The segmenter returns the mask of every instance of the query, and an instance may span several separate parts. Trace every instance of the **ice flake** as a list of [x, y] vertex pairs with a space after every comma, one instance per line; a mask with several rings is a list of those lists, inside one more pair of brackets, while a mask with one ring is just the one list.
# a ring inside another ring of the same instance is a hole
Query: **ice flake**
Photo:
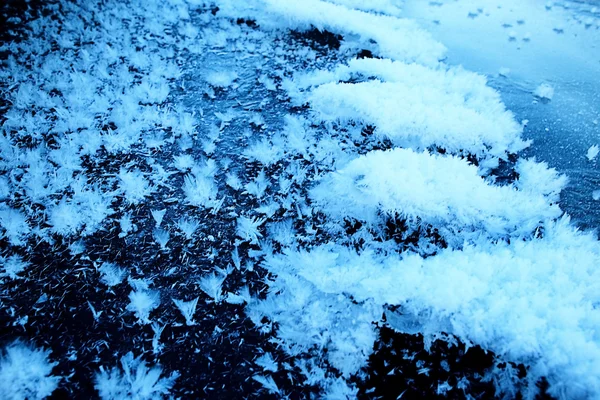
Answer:
[[239, 270], [240, 270], [241, 266], [241, 262], [239, 254], [238, 247], [236, 246], [232, 252], [231, 254], [232, 260], [236, 269]]
[[27, 217], [20, 212], [14, 209], [8, 207], [3, 204], [0, 204], [0, 226], [4, 229], [3, 237], [7, 237], [11, 244], [19, 246], [24, 244], [24, 239], [30, 231], [30, 228], [27, 222]]
[[54, 367], [57, 363], [48, 361], [49, 351], [38, 349], [18, 341], [16, 341], [7, 345], [0, 353], [0, 385], [3, 393], [2, 397], [8, 400], [27, 399], [41, 400], [51, 395], [58, 386], [61, 377], [51, 375]]
[[103, 311], [98, 312], [89, 301], [87, 302], [93, 317], [95, 321], [98, 321], [100, 317], [103, 312]]
[[201, 278], [198, 282], [200, 289], [205, 293], [215, 302], [221, 302], [223, 299], [222, 291], [221, 291], [223, 283], [226, 278], [226, 276], [219, 274], [210, 274]]
[[186, 326], [191, 326], [196, 324], [193, 319], [196, 309], [199, 298], [200, 297], [196, 297], [196, 298], [190, 301], [185, 301], [176, 299], [172, 299], [174, 303], [180, 311], [184, 317], [186, 321]]
[[82, 254], [86, 249], [85, 242], [82, 240], [77, 240], [69, 245], [69, 250], [72, 256], [76, 256]]
[[164, 346], [160, 343], [160, 338], [164, 329], [167, 325], [160, 325], [156, 322], [152, 322], [151, 326], [154, 333], [152, 340], [152, 346], [154, 355], [155, 354], [159, 354], [162, 350]]
[[64, 199], [49, 210], [48, 222], [53, 232], [62, 235], [71, 235], [76, 233], [84, 223], [84, 215], [77, 208], [75, 204]]
[[267, 138], [263, 138], [257, 141], [243, 152], [244, 155], [247, 159], [258, 162], [265, 166], [269, 166], [277, 162], [283, 157], [283, 153], [281, 149], [276, 146]]
[[600, 149], [598, 145], [592, 145], [587, 151], [587, 152], [586, 156], [589, 161], [591, 161], [595, 160], [598, 155], [600, 151]]
[[271, 376], [258, 375], [254, 375], [253, 379], [260, 383], [263, 387], [265, 389], [269, 392], [271, 393], [280, 394], [280, 390], [275, 382]]
[[174, 159], [173, 166], [178, 170], [182, 172], [186, 172], [192, 169], [192, 168], [195, 164], [195, 161], [192, 155], [188, 154], [183, 154], [181, 155], [175, 156]]
[[215, 208], [217, 204], [217, 189], [212, 176], [206, 176], [202, 174], [195, 175], [193, 174], [187, 174], [184, 178], [183, 190], [189, 204], [200, 207]]
[[108, 262], [103, 262], [101, 266], [98, 269], [101, 275], [100, 281], [110, 287], [115, 286], [123, 282], [123, 280], [127, 274], [125, 269], [119, 267], [115, 264]]
[[269, 224], [267, 228], [268, 237], [276, 241], [282, 245], [287, 247], [292, 245], [296, 240], [296, 233], [291, 219], [286, 219], [286, 220]]
[[187, 240], [190, 240], [195, 232], [199, 228], [200, 224], [198, 221], [192, 218], [185, 218], [183, 217], [178, 220], [177, 224], [177, 228], [184, 234]]
[[269, 185], [269, 180], [266, 176], [264, 170], [261, 170], [255, 179], [244, 186], [246, 189], [245, 193], [251, 194], [259, 199], [263, 197], [265, 192]]
[[135, 169], [128, 171], [122, 167], [118, 175], [120, 182], [120, 188], [127, 202], [131, 204], [137, 204], [144, 200], [144, 198], [152, 193], [153, 189], [148, 181], [138, 169]]
[[261, 356], [257, 358], [254, 362], [258, 365], [263, 368], [264, 371], [274, 372], [274, 373], [278, 371], [278, 364], [273, 358], [271, 354], [271, 353], [266, 352]]
[[148, 324], [152, 321], [149, 320], [149, 314], [160, 305], [160, 299], [157, 292], [149, 290], [140, 290], [138, 289], [130, 292], [129, 296], [130, 302], [127, 307], [127, 310], [135, 314], [141, 324]]
[[132, 222], [131, 218], [131, 214], [124, 214], [119, 220], [119, 224], [121, 231], [119, 234], [119, 237], [122, 238], [126, 236], [131, 232], [135, 230], [135, 226]]
[[133, 353], [129, 352], [119, 360], [122, 368], [114, 367], [107, 371], [104, 367], [100, 367], [100, 372], [95, 375], [95, 387], [100, 396], [104, 400], [117, 400], [128, 398], [142, 400], [147, 400], [167, 397], [175, 382], [179, 376], [179, 372], [173, 372], [169, 377], [161, 377], [162, 369], [160, 366], [148, 367], [141, 357], [134, 358]]
[[233, 71], [215, 71], [208, 74], [205, 78], [207, 83], [208, 83], [212, 86], [220, 88], [226, 88], [231, 87], [236, 79], [238, 79], [238, 74]]
[[156, 228], [153, 232], [154, 239], [160, 246], [162, 250], [166, 250], [167, 249], [167, 245], [170, 239], [170, 235], [169, 231], [160, 228]]
[[248, 286], [243, 286], [240, 290], [238, 294], [230, 293], [229, 292], [225, 301], [231, 304], [242, 304], [247, 303], [249, 304], [252, 300]]
[[536, 194], [546, 196], [551, 202], [559, 202], [561, 191], [567, 186], [568, 178], [564, 175], [560, 175], [555, 168], [549, 168], [548, 164], [544, 162], [537, 162], [535, 158], [529, 159], [525, 159], [521, 158], [517, 163], [515, 168], [519, 175], [519, 179], [515, 182], [515, 186], [521, 190]]
[[151, 210], [151, 212], [152, 216], [155, 221], [155, 226], [158, 228], [161, 224], [165, 215], [167, 210], [165, 209], [161, 209], [163, 210]]
[[239, 237], [253, 244], [258, 244], [258, 238], [262, 238], [262, 234], [258, 228], [267, 220], [262, 218], [250, 218], [242, 216], [238, 218], [236, 232]]
[[226, 175], [226, 184], [232, 188], [236, 190], [237, 190], [241, 189], [242, 185], [242, 184], [239, 178], [234, 172], [231, 172]]
[[18, 275], [30, 266], [30, 263], [22, 258], [22, 256], [14, 254], [5, 258], [0, 256], [0, 266], [4, 269], [4, 273], [0, 274], [0, 276], [3, 275], [7, 276], [12, 279], [22, 279], [24, 278]]

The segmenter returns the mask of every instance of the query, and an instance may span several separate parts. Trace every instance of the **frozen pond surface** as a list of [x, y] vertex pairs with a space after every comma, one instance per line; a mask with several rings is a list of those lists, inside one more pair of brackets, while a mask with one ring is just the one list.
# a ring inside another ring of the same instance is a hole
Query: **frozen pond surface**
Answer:
[[[548, 2], [537, 0], [488, 2], [482, 9], [481, 2], [467, 1], [444, 1], [428, 2], [408, 0], [405, 6], [405, 16], [416, 19], [439, 40], [448, 47], [448, 62], [488, 75], [491, 85], [501, 92], [504, 102], [520, 121], [528, 120], [523, 135], [534, 142], [522, 155], [544, 161], [569, 177], [569, 186], [562, 192], [561, 206], [583, 229], [597, 229], [600, 225], [600, 204], [593, 197], [593, 191], [600, 189], [600, 174], [597, 160], [589, 161], [586, 154], [589, 147], [600, 144], [600, 24], [600, 1], [574, 1]], [[547, 83], [555, 90], [551, 101], [541, 101], [532, 94], [538, 86]]]
[[[549, 3], [509, 0], [451, 1], [367, 0], [135, 0], [74, 3], [65, 0], [42, 7], [39, 15], [6, 18], [16, 27], [15, 41], [1, 47], [0, 94], [0, 248], [0, 399], [10, 389], [16, 398], [41, 398], [53, 391], [56, 398], [239, 398], [519, 398], [597, 398], [600, 391], [600, 243], [594, 235], [578, 233], [557, 205], [565, 179], [532, 158], [547, 162], [572, 179], [559, 204], [584, 228], [596, 228], [597, 152], [598, 10], [588, 3]], [[17, 385], [2, 385], [21, 373], [25, 363], [37, 367]], [[523, 151], [522, 126], [534, 145]]]

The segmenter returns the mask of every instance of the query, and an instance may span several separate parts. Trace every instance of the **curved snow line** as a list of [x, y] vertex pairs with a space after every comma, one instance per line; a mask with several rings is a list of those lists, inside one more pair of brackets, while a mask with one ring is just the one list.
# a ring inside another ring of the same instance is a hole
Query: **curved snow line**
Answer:
[[327, 0], [328, 2], [344, 6], [349, 8], [363, 11], [368, 12], [376, 12], [394, 16], [400, 17], [402, 10], [398, 6], [394, 0], [371, 0], [367, 2], [360, 0]]
[[482, 230], [492, 237], [506, 235], [529, 236], [542, 221], [559, 217], [562, 213], [558, 206], [550, 204], [544, 196], [518, 191], [512, 186], [493, 186], [478, 176], [476, 167], [457, 157], [433, 155], [426, 153], [417, 153], [407, 149], [396, 149], [388, 151], [373, 151], [352, 161], [338, 172], [328, 174], [310, 193], [314, 204], [334, 219], [352, 218], [372, 224], [377, 223], [377, 215], [379, 211], [392, 216], [399, 215], [414, 221], [418, 220], [443, 229], [454, 229], [462, 231], [461, 236]]
[[[482, 156], [488, 153], [504, 159], [504, 152], [516, 152], [530, 145], [521, 139], [522, 127], [515, 121], [512, 113], [506, 110], [499, 93], [487, 85], [487, 77], [456, 67], [449, 67], [441, 64], [436, 68], [385, 59], [352, 59], [348, 63], [331, 70], [323, 70], [297, 74], [293, 79], [285, 81], [284, 85], [292, 99], [298, 104], [311, 103], [318, 119], [326, 121], [352, 121], [357, 120], [376, 125], [377, 133], [392, 140], [398, 145], [422, 148], [434, 145], [456, 152], [463, 150]], [[362, 83], [339, 83], [358, 80]]]
[[528, 145], [520, 139], [521, 128], [514, 120], [512, 114], [506, 111], [502, 103], [495, 98], [472, 102], [462, 93], [449, 91], [426, 79], [421, 79], [419, 85], [403, 82], [382, 82], [377, 80], [355, 83], [328, 83], [315, 88], [308, 97], [310, 104], [315, 111], [317, 119], [324, 121], [359, 121], [376, 127], [375, 134], [388, 138], [397, 146], [423, 149], [434, 145], [455, 153], [463, 151], [480, 156], [488, 154], [503, 158], [506, 152], [518, 152]]
[[294, 76], [293, 82], [299, 87], [303, 89], [335, 81], [345, 81], [358, 76], [370, 78], [378, 78], [383, 81], [394, 82], [402, 82], [411, 87], [418, 87], [422, 85], [435, 86], [443, 89], [448, 93], [455, 93], [464, 95], [467, 101], [473, 104], [481, 102], [490, 101], [501, 103], [500, 93], [487, 85], [487, 78], [482, 75], [466, 70], [461, 67], [455, 67], [439, 64], [434, 68], [429, 67], [418, 64], [410, 64], [400, 61], [396, 61], [388, 59], [363, 58], [349, 60], [346, 65], [340, 65], [332, 70], [320, 70], [307, 73], [300, 73]]
[[431, 333], [448, 332], [467, 342], [474, 342], [508, 360], [525, 363], [530, 366], [529, 372], [532, 382], [545, 376], [550, 384], [550, 393], [560, 398], [592, 398], [600, 392], [600, 336], [598, 332], [600, 317], [598, 306], [600, 299], [600, 245], [592, 235], [579, 233], [572, 228], [567, 217], [554, 224], [547, 225], [544, 238], [530, 241], [516, 241], [510, 245], [500, 243], [465, 248], [461, 251], [445, 250], [426, 260], [417, 255], [383, 256], [368, 251], [358, 254], [345, 247], [333, 245], [320, 246], [310, 251], [288, 251], [285, 255], [273, 256], [264, 263], [271, 272], [296, 276], [327, 296], [346, 294], [370, 309], [374, 306], [387, 304], [400, 305], [404, 316], [396, 321], [400, 330], [413, 328], [402, 324], [430, 325]]
[[236, 18], [243, 16], [254, 18], [263, 27], [274, 29], [308, 29], [312, 26], [320, 30], [328, 30], [334, 33], [351, 36], [358, 36], [361, 45], [366, 49], [371, 49], [378, 55], [394, 59], [421, 63], [427, 65], [435, 65], [444, 58], [446, 49], [443, 45], [436, 41], [414, 21], [385, 15], [378, 15], [318, 0], [252, 0], [243, 5], [231, 0], [220, 0], [216, 2], [224, 15]]

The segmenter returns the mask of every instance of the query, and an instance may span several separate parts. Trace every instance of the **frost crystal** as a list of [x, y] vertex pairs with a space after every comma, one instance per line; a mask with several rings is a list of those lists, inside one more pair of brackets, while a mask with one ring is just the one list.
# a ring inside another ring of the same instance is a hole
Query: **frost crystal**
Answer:
[[197, 297], [193, 300], [189, 301], [185, 301], [176, 299], [172, 299], [174, 303], [180, 311], [186, 320], [186, 325], [191, 326], [196, 324], [193, 320], [193, 317], [195, 313], [199, 297]]
[[146, 324], [150, 323], [149, 316], [150, 312], [152, 311], [160, 305], [160, 299], [158, 293], [150, 290], [135, 290], [129, 293], [130, 302], [127, 307], [127, 311], [133, 312], [141, 324]]
[[223, 283], [226, 277], [220, 274], [211, 274], [201, 278], [198, 283], [201, 290], [205, 293], [215, 302], [220, 302], [223, 298], [222, 291], [221, 291]]
[[2, 266], [5, 272], [1, 275], [5, 275], [12, 279], [23, 279], [18, 275], [30, 266], [30, 263], [24, 260], [20, 255], [15, 254], [5, 258], [0, 256], [0, 266]]
[[253, 244], [258, 244], [258, 238], [262, 237], [261, 231], [260, 233], [259, 228], [267, 219], [253, 217], [255, 218], [240, 217], [237, 221], [237, 227], [236, 232], [239, 237]]
[[126, 275], [126, 271], [113, 263], [105, 262], [97, 269], [101, 274], [101, 281], [110, 287], [115, 286], [121, 283]]
[[16, 341], [4, 348], [0, 354], [0, 386], [2, 393], [2, 398], [9, 400], [21, 400], [25, 399], [40, 400], [45, 398], [51, 395], [57, 387], [62, 378], [51, 375], [53, 367], [57, 364], [48, 361], [49, 351], [40, 350]]
[[120, 359], [121, 368], [114, 367], [107, 371], [104, 367], [100, 367], [100, 372], [96, 374], [95, 383], [95, 387], [100, 396], [104, 400], [118, 400], [126, 398], [141, 400], [147, 400], [167, 397], [176, 380], [179, 376], [179, 372], [173, 372], [169, 377], [161, 377], [162, 369], [160, 366], [148, 367], [141, 357], [134, 358], [133, 353], [129, 352]]

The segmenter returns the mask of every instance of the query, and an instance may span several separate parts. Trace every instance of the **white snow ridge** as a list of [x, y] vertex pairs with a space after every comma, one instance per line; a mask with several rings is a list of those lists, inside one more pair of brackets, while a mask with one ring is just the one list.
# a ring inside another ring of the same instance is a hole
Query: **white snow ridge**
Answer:
[[[580, 232], [560, 202], [568, 178], [547, 164], [521, 153], [532, 144], [485, 76], [446, 63], [446, 48], [413, 20], [405, 19], [402, 0], [108, 0], [97, 2], [59, 0], [22, 11], [6, 5], [7, 24], [13, 24], [0, 49], [0, 329], [0, 399], [40, 399], [55, 396], [113, 399], [210, 398], [385, 398], [384, 379], [397, 379], [394, 396], [466, 397], [533, 398], [540, 393], [559, 399], [600, 399], [600, 243], [595, 232]], [[476, 372], [452, 369], [471, 347], [488, 355]], [[532, 92], [547, 108], [555, 89], [544, 83]], [[585, 155], [587, 165], [596, 165], [599, 147], [593, 144]], [[436, 374], [421, 357], [427, 352], [440, 359]], [[429, 384], [415, 390], [412, 370]], [[475, 7], [469, 18], [483, 18], [484, 10]]]

